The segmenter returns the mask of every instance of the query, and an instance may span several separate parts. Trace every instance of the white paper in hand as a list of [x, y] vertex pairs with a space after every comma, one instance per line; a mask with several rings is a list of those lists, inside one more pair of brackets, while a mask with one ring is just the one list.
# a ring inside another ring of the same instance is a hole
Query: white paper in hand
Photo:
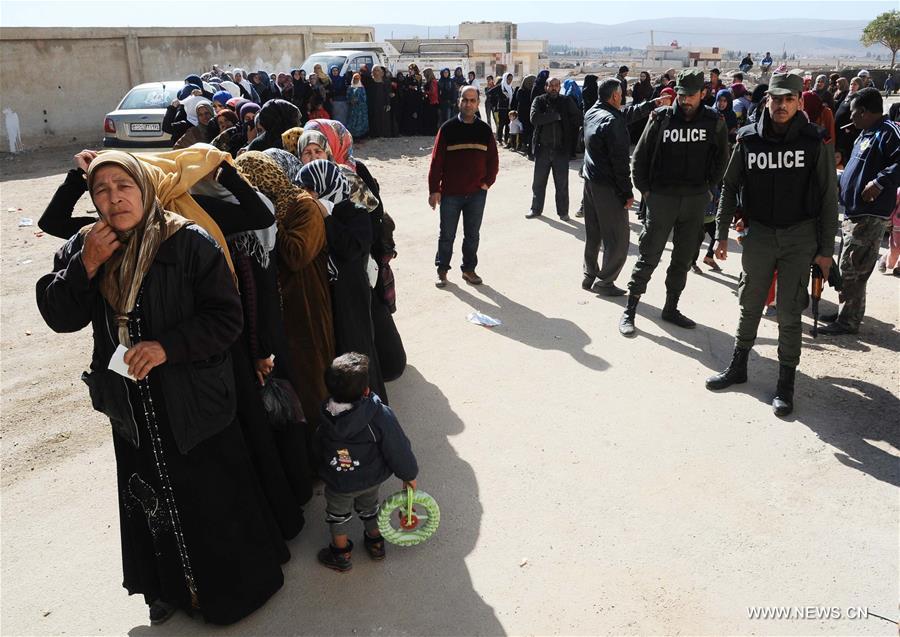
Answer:
[[113, 371], [135, 382], [137, 379], [129, 374], [128, 370], [128, 366], [124, 361], [124, 355], [129, 350], [125, 346], [120, 344], [113, 354], [110, 361], [108, 368]]

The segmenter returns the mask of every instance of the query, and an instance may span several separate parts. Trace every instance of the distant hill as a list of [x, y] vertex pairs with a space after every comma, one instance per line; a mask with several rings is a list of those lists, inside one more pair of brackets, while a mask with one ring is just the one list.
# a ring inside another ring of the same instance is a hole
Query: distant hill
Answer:
[[[654, 31], [654, 44], [661, 45], [676, 40], [683, 46], [718, 46], [723, 49], [758, 52], [770, 51], [775, 55], [786, 49], [789, 54], [830, 56], [863, 55], [867, 52], [885, 54], [878, 46], [867, 50], [858, 40], [868, 20], [771, 19], [763, 20], [745, 20], [716, 17], [715, 19], [679, 18], [636, 20], [614, 25], [581, 22], [567, 23], [527, 22], [518, 24], [518, 34], [521, 39], [544, 39], [553, 44], [587, 47], [626, 46], [644, 49], [650, 42], [650, 30]], [[458, 25], [430, 26], [396, 25], [374, 25], [377, 39], [422, 37], [456, 37]]]

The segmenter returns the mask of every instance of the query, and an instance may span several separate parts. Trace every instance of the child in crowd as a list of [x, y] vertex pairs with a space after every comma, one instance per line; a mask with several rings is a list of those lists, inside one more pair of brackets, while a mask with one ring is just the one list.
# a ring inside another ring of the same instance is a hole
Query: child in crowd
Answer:
[[347, 526], [354, 510], [364, 525], [364, 545], [372, 560], [385, 559], [385, 545], [378, 528], [379, 485], [393, 474], [402, 480], [405, 486], [415, 489], [418, 466], [409, 441], [392, 411], [368, 387], [368, 356], [351, 352], [336, 358], [325, 373], [325, 381], [330, 397], [323, 407], [321, 423], [316, 432], [314, 441], [321, 477], [325, 483], [326, 517], [332, 536], [331, 545], [318, 551], [318, 559], [324, 566], [340, 572], [347, 572], [352, 568], [351, 555], [353, 544], [349, 539]]
[[319, 119], [330, 119], [331, 117], [327, 110], [324, 108], [322, 99], [317, 95], [312, 95], [309, 100], [308, 107], [308, 120]]
[[520, 136], [523, 131], [523, 125], [519, 119], [518, 114], [516, 110], [510, 110], [508, 115], [509, 117], [509, 136], [507, 144], [507, 148], [511, 148], [516, 151], [519, 151], [520, 141]]

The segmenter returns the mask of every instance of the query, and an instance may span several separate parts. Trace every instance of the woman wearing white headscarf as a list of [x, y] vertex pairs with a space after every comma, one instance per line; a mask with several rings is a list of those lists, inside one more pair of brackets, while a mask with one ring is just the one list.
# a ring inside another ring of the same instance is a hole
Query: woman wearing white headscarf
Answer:
[[218, 133], [218, 126], [213, 128], [215, 113], [211, 102], [200, 96], [190, 96], [182, 102], [187, 120], [192, 126], [178, 140], [172, 148], [178, 149], [186, 148], [196, 143], [209, 143]]

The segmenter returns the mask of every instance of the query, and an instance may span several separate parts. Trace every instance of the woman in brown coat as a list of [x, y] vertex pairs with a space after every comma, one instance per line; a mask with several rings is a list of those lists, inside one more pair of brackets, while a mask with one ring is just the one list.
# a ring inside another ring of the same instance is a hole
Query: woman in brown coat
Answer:
[[310, 194], [292, 184], [276, 162], [261, 152], [249, 151], [237, 157], [235, 164], [243, 176], [275, 204], [277, 229], [276, 248], [283, 313], [290, 363], [287, 367], [291, 382], [300, 399], [309, 424], [315, 428], [322, 403], [327, 396], [324, 380], [324, 372], [334, 358], [335, 350], [331, 303], [328, 280], [328, 268], [323, 208]]

